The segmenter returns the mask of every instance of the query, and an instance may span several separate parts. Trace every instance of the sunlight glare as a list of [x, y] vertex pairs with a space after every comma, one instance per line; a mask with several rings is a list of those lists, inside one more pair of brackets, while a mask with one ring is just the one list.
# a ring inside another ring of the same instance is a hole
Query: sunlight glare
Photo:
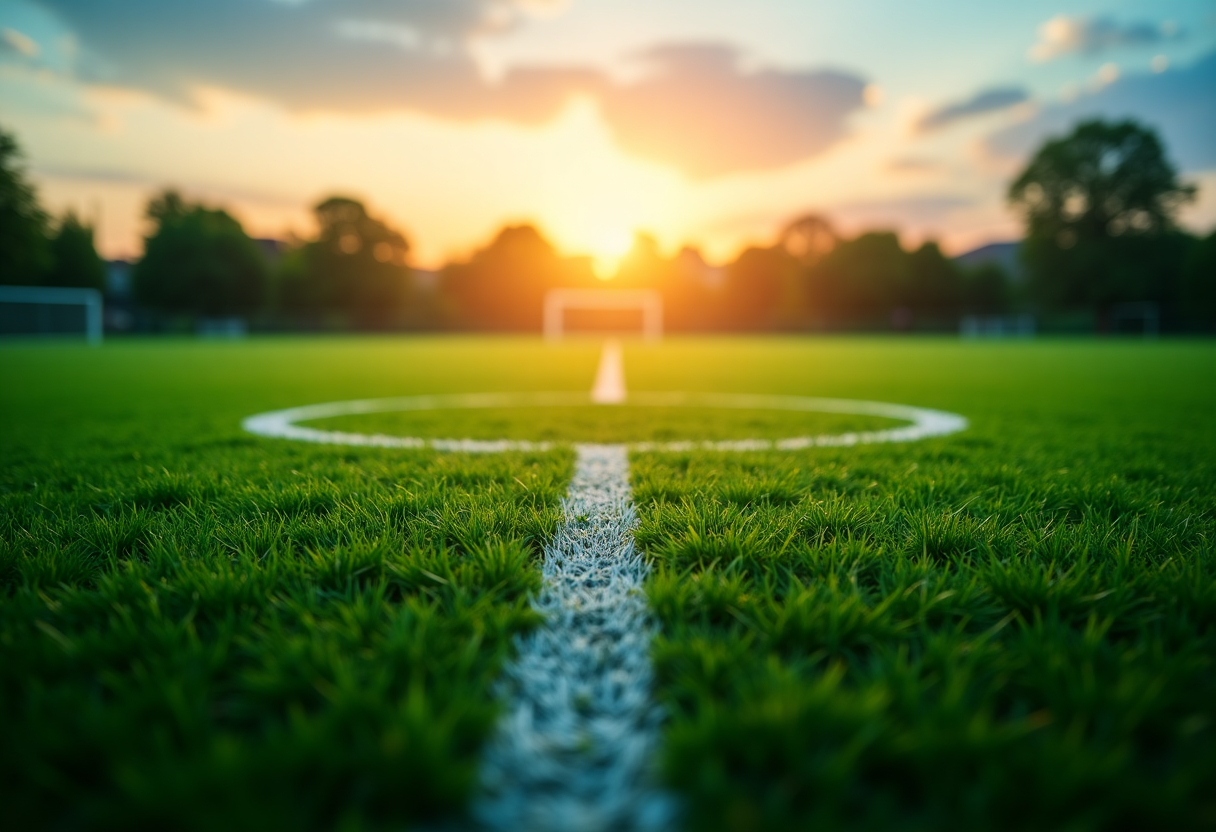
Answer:
[[597, 278], [601, 280], [609, 280], [617, 275], [621, 262], [633, 246], [633, 235], [623, 228], [609, 228], [598, 232], [591, 245], [592, 269]]

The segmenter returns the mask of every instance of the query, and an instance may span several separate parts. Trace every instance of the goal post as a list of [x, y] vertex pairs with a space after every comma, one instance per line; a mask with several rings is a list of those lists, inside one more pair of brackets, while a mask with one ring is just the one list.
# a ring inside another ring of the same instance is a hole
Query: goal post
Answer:
[[47, 337], [83, 335], [90, 345], [100, 344], [103, 336], [102, 296], [99, 290], [87, 288], [0, 286], [0, 337]]
[[658, 340], [662, 337], [663, 315], [662, 297], [658, 291], [647, 289], [552, 289], [547, 292], [544, 299], [543, 328], [545, 339], [551, 341], [560, 340], [565, 331], [564, 321], [566, 312], [571, 309], [600, 311], [640, 310], [642, 318], [642, 335], [647, 340]]

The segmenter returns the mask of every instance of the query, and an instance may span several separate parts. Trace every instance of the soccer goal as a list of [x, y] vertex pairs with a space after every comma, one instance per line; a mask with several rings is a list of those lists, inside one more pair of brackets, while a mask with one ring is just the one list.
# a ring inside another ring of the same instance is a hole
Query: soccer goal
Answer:
[[84, 336], [90, 344], [99, 344], [102, 339], [102, 295], [98, 290], [83, 288], [0, 286], [0, 337], [49, 337]]
[[545, 338], [550, 341], [559, 340], [565, 335], [567, 327], [567, 313], [573, 310], [582, 311], [639, 311], [641, 318], [641, 333], [648, 340], [657, 340], [662, 337], [663, 307], [661, 295], [656, 290], [638, 289], [554, 289], [545, 293], [543, 323]]

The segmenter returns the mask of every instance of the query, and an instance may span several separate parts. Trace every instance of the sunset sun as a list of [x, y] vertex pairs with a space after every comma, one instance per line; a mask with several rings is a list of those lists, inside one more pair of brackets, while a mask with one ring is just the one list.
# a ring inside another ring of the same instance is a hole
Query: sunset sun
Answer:
[[627, 255], [633, 244], [633, 234], [622, 227], [608, 227], [600, 230], [593, 236], [589, 247], [592, 258], [592, 269], [599, 280], [609, 280], [616, 276], [623, 258]]

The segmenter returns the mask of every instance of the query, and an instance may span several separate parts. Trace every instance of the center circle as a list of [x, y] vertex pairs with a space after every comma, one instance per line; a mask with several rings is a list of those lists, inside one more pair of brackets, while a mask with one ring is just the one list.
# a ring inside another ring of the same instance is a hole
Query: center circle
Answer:
[[671, 441], [620, 442], [631, 450], [669, 452], [696, 450], [738, 451], [761, 450], [795, 450], [813, 447], [846, 447], [861, 444], [911, 441], [954, 433], [967, 427], [967, 420], [958, 414], [906, 405], [871, 401], [791, 396], [696, 393], [631, 393], [622, 405], [594, 405], [585, 393], [485, 393], [481, 394], [429, 395], [323, 403], [263, 413], [244, 419], [243, 429], [256, 435], [316, 443], [389, 448], [426, 448], [442, 451], [485, 453], [512, 451], [542, 451], [569, 444], [587, 444], [594, 440], [542, 441], [506, 438], [437, 438], [321, 429], [300, 424], [308, 421], [374, 414], [452, 410], [488, 410], [512, 408], [593, 408], [605, 412], [619, 407], [713, 409], [832, 414], [899, 420], [905, 424], [883, 429], [797, 435], [778, 439], [764, 438], [710, 439], [693, 437]]

